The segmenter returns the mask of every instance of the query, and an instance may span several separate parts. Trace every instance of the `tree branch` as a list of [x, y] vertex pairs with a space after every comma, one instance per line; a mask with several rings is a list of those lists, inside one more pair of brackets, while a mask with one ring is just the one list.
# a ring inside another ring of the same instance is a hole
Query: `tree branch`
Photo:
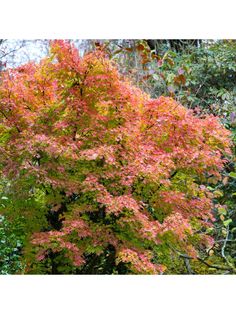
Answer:
[[[234, 268], [230, 266], [230, 268], [217, 265], [211, 264], [210, 264], [203, 259], [199, 257], [196, 258], [199, 262], [200, 262], [204, 264], [210, 268], [213, 268], [221, 270], [226, 270], [236, 272]], [[173, 250], [181, 257], [185, 259], [191, 260], [194, 259], [196, 259], [186, 254], [182, 253], [178, 250], [170, 246], [169, 247]]]

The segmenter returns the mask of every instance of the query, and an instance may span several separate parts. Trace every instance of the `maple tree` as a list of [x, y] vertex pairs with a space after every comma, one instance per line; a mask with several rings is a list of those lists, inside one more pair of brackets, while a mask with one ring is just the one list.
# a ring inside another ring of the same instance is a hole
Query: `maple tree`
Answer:
[[6, 207], [12, 216], [22, 214], [28, 219], [28, 232], [38, 261], [43, 261], [50, 257], [61, 255], [71, 262], [71, 267], [82, 269], [87, 265], [90, 256], [107, 256], [112, 258], [112, 271], [148, 274], [159, 274], [168, 270], [168, 257], [175, 251], [184, 252], [193, 258], [197, 258], [199, 248], [204, 247], [211, 247], [213, 239], [203, 232], [214, 219], [212, 212], [212, 194], [206, 187], [208, 177], [221, 178], [220, 172], [226, 161], [226, 155], [230, 153], [230, 132], [225, 129], [214, 116], [196, 117], [192, 111], [187, 109], [171, 98], [163, 97], [152, 99], [117, 72], [116, 65], [106, 58], [105, 52], [100, 49], [80, 57], [76, 48], [67, 41], [56, 40], [52, 42], [50, 56], [42, 60], [39, 64], [31, 63], [2, 72], [0, 87], [0, 112], [1, 116], [0, 135], [0, 160], [2, 176], [7, 180], [6, 191], [13, 196], [14, 201]]

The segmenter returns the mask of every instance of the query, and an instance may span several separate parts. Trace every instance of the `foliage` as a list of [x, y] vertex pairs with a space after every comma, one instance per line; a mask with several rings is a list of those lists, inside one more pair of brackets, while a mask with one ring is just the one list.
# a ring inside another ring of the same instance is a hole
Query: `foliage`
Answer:
[[22, 273], [24, 270], [24, 264], [21, 258], [21, 252], [23, 243], [21, 242], [19, 238], [15, 232], [16, 226], [8, 221], [2, 216], [0, 216], [0, 274], [13, 274]]
[[4, 188], [4, 193], [11, 196], [12, 203], [5, 207], [12, 216], [24, 216], [28, 239], [33, 234], [25, 249], [28, 272], [67, 273], [131, 273], [152, 274], [168, 272], [170, 257], [181, 252], [196, 260], [200, 249], [208, 250], [212, 245], [212, 238], [204, 233], [214, 219], [211, 212], [213, 195], [207, 188], [210, 179], [221, 180], [220, 173], [230, 153], [230, 132], [221, 126], [217, 118], [213, 116], [198, 117], [170, 97], [151, 98], [118, 73], [115, 64], [108, 59], [101, 48], [81, 58], [75, 48], [66, 41], [54, 41], [51, 45], [51, 54], [38, 65], [31, 63], [2, 73], [0, 89], [0, 107], [1, 119], [0, 142], [1, 155], [0, 159], [2, 175], [8, 183]]
[[[154, 40], [156, 49], [152, 50], [148, 44], [149, 40], [128, 40], [121, 43], [112, 41], [106, 44], [106, 50], [109, 47], [110, 56], [119, 62], [121, 71], [129, 75], [135, 83], [155, 97], [162, 95], [170, 96], [179, 101], [188, 108], [194, 108], [199, 107], [210, 113], [229, 117], [230, 112], [234, 111], [235, 99], [236, 95], [235, 84], [236, 62], [235, 64], [236, 40], [200, 41], [199, 46], [193, 45], [191, 42], [180, 49], [173, 49], [183, 44], [181, 40]], [[121, 49], [114, 49], [115, 44]]]
[[193, 48], [189, 51], [178, 53], [172, 51], [168, 51], [162, 56], [160, 65], [155, 74], [154, 90], [158, 93], [173, 95], [180, 101], [190, 107], [194, 108], [199, 106], [215, 114], [221, 115], [230, 110], [234, 105], [236, 94], [235, 86], [234, 82], [236, 78], [235, 73], [236, 67], [235, 60], [236, 42], [226, 41], [213, 43], [209, 47]]
[[[161, 94], [174, 97], [177, 101], [181, 101], [187, 108], [194, 108], [194, 112], [199, 115], [203, 115], [209, 113], [220, 116], [222, 122], [226, 127], [232, 131], [232, 139], [235, 144], [235, 121], [236, 117], [235, 110], [235, 101], [236, 97], [235, 82], [236, 65], [235, 61], [236, 43], [234, 40], [219, 40], [217, 41], [202, 41], [200, 46], [194, 46], [188, 45], [183, 49], [173, 50], [171, 46], [166, 44], [167, 41], [156, 41], [156, 51], [157, 55], [153, 58], [151, 54], [155, 53], [142, 41], [143, 49], [146, 54], [146, 69], [142, 74], [142, 80], [133, 76], [134, 81], [139, 81], [139, 85], [144, 89], [149, 91], [154, 97]], [[207, 254], [203, 254], [205, 259], [223, 264], [221, 272], [235, 272], [235, 267], [233, 262], [235, 255], [235, 232], [234, 228], [235, 214], [235, 191], [236, 187], [234, 174], [235, 168], [235, 147], [234, 154], [228, 161], [222, 173], [222, 180], [217, 184], [213, 177], [209, 182], [208, 188], [214, 193], [215, 199], [214, 201], [215, 207], [213, 212], [216, 219], [213, 228], [208, 229], [209, 234], [215, 238], [215, 244]], [[136, 42], [136, 50], [132, 53], [140, 54], [140, 42]], [[210, 272], [209, 268], [204, 271], [204, 273]], [[228, 269], [224, 269], [227, 265]]]

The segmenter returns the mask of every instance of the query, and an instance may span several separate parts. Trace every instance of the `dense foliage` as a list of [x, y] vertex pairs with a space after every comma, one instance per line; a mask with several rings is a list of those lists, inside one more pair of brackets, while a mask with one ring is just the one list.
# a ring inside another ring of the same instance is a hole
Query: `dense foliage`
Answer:
[[222, 179], [221, 172], [230, 155], [230, 133], [219, 123], [219, 119], [212, 115], [199, 117], [169, 96], [153, 99], [132, 84], [118, 72], [116, 65], [107, 58], [106, 52], [100, 49], [81, 57], [73, 45], [65, 41], [53, 41], [50, 56], [37, 64], [31, 63], [2, 73], [0, 88], [0, 107], [1, 119], [0, 142], [1, 155], [0, 159], [3, 184], [3, 193], [9, 200], [1, 211], [13, 221], [20, 218], [24, 226], [24, 256], [28, 273], [133, 273], [150, 274], [178, 272], [179, 256], [196, 261], [202, 260], [201, 251], [208, 252], [213, 245], [213, 239], [206, 230], [210, 229], [215, 218], [212, 212], [214, 195], [207, 187], [213, 178], [217, 182]]
[[6, 220], [3, 216], [0, 216], [0, 270], [0, 274], [14, 274], [23, 273], [24, 269], [24, 264], [21, 260], [20, 255], [21, 255], [22, 243], [19, 236], [16, 231], [16, 227], [7, 221]]
[[[131, 70], [133, 80], [155, 97], [161, 95], [171, 96], [188, 108], [193, 108], [195, 113], [199, 116], [209, 113], [219, 117], [221, 121], [232, 133], [233, 142], [235, 143], [235, 102], [236, 98], [235, 81], [235, 73], [236, 65], [235, 61], [236, 49], [236, 40], [203, 41], [199, 40], [143, 40], [127, 42], [122, 41], [123, 46], [121, 54], [129, 54], [128, 58], [132, 60], [137, 60], [138, 71], [132, 70], [129, 62], [122, 64], [122, 67], [128, 74]], [[208, 189], [213, 192], [215, 197], [214, 202], [213, 212], [216, 219], [213, 228], [210, 228], [206, 231], [213, 236], [215, 240], [215, 244], [209, 252], [205, 254], [204, 261], [216, 262], [221, 265], [212, 272], [229, 273], [235, 272], [235, 265], [234, 260], [236, 251], [235, 226], [235, 215], [236, 211], [235, 204], [236, 177], [235, 170], [235, 146], [233, 149], [234, 155], [229, 158], [227, 163], [221, 173], [222, 179], [217, 183], [213, 177], [208, 180]], [[208, 274], [212, 270], [208, 267], [204, 272]], [[199, 268], [196, 270], [199, 274]]]

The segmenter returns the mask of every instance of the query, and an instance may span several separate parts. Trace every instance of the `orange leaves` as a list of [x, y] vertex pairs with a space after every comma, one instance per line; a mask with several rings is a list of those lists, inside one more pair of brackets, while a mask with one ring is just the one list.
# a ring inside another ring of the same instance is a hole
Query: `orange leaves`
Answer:
[[[84, 255], [92, 248], [100, 253], [110, 244], [116, 249], [117, 261], [129, 264], [132, 272], [139, 273], [162, 273], [166, 267], [153, 262], [150, 249], [159, 245], [161, 236], [170, 231], [188, 252], [195, 256], [195, 252], [187, 237], [195, 232], [192, 222], [193, 218], [198, 219], [200, 225], [204, 225], [212, 219], [211, 210], [211, 196], [204, 190], [203, 180], [206, 175], [213, 175], [219, 179], [219, 171], [224, 165], [224, 154], [230, 153], [229, 132], [223, 128], [215, 117], [199, 118], [171, 98], [161, 97], [157, 99], [152, 99], [119, 74], [114, 64], [109, 61], [100, 49], [81, 58], [78, 52], [68, 41], [52, 41], [51, 56], [37, 65], [29, 64], [17, 69], [6, 71], [0, 85], [0, 109], [4, 131], [0, 136], [7, 136], [7, 141], [2, 141], [0, 161], [3, 166], [3, 171], [9, 180], [27, 180], [30, 174], [32, 178], [32, 186], [44, 190], [46, 185], [55, 212], [60, 208], [56, 195], [58, 191], [64, 195], [63, 204], [70, 209], [63, 214], [64, 221], [60, 230], [40, 233], [34, 236], [33, 244], [44, 247], [38, 257], [40, 260], [46, 257], [46, 250], [52, 248], [58, 251], [66, 250], [75, 266], [80, 267], [85, 263]], [[181, 70], [176, 78], [176, 83], [185, 84], [185, 78]], [[140, 44], [137, 48], [146, 63], [145, 47]], [[178, 180], [174, 177], [176, 173], [181, 175]], [[84, 209], [79, 211], [80, 206]]]
[[182, 74], [178, 74], [180, 75], [175, 76], [174, 81], [176, 84], [183, 85], [186, 83], [186, 77]]

